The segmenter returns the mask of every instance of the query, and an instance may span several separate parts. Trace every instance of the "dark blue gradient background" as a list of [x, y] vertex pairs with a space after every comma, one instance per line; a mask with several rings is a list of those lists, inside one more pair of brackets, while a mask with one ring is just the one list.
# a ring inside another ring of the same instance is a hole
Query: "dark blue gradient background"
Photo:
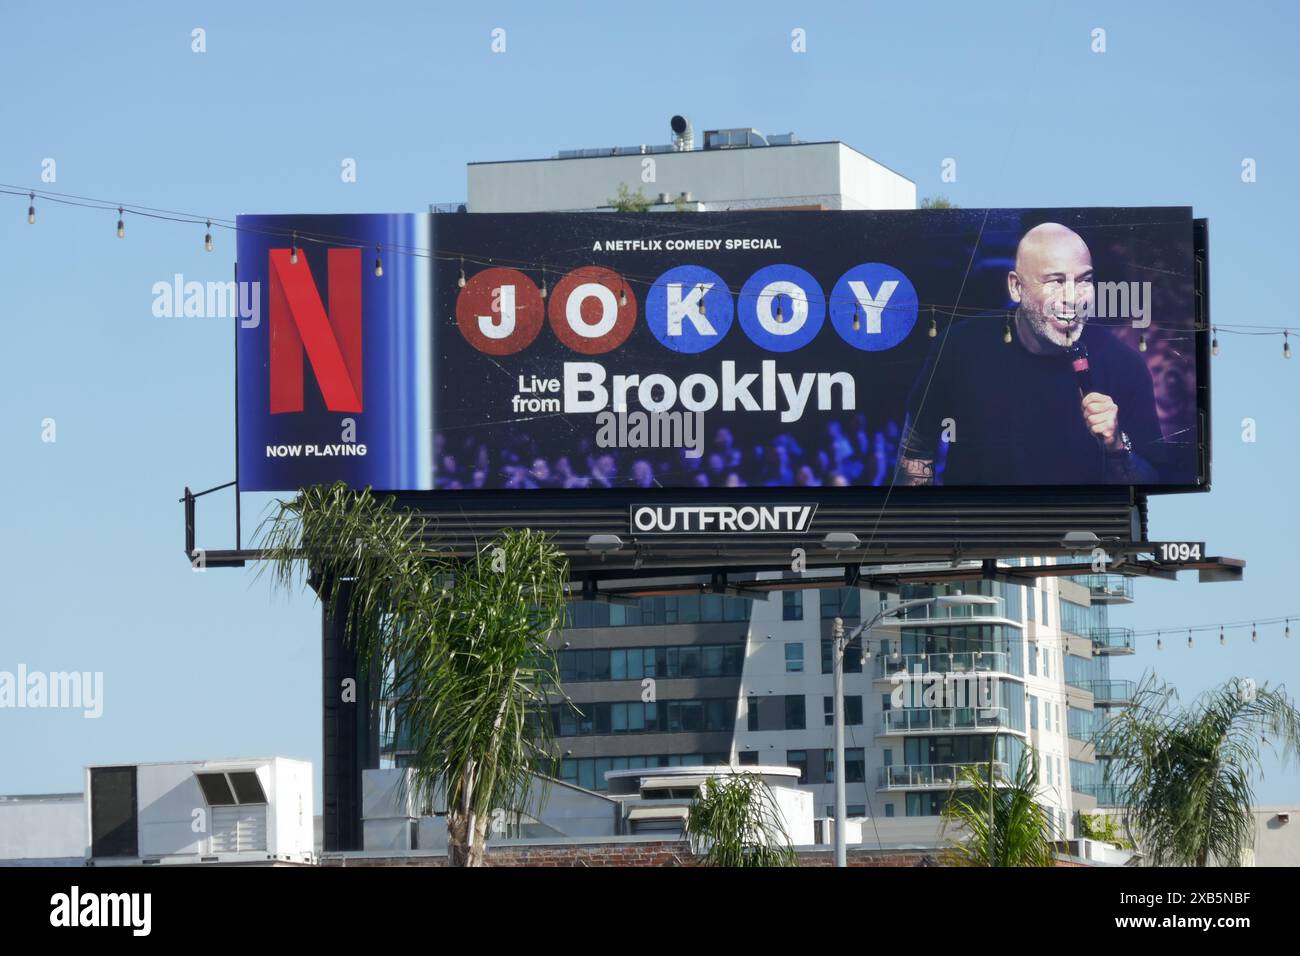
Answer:
[[[239, 216], [238, 281], [260, 283], [261, 321], [255, 328], [238, 328], [239, 482], [243, 491], [288, 491], [323, 481], [323, 474], [356, 487], [370, 486], [380, 490], [418, 490], [431, 487], [431, 406], [426, 398], [429, 387], [429, 262], [421, 256], [401, 254], [400, 249], [428, 249], [428, 216], [413, 214]], [[269, 249], [290, 247], [292, 231], [299, 234], [299, 253], [309, 264], [320, 296], [328, 309], [327, 251], [330, 246], [362, 245], [363, 412], [357, 414], [328, 412], [308, 360], [304, 357], [304, 412], [269, 415]], [[367, 446], [366, 456], [322, 458], [267, 458], [264, 448], [271, 444], [335, 444], [341, 441], [343, 418], [356, 419], [356, 442]], [[384, 275], [376, 278], [373, 271], [377, 244], [382, 244]], [[311, 236], [333, 237], [328, 241], [312, 241]]]

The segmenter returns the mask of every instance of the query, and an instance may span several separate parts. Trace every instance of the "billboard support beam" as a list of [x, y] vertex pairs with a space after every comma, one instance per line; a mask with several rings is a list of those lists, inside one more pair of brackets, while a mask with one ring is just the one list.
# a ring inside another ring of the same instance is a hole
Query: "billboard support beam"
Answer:
[[[327, 853], [364, 849], [362, 818], [362, 786], [364, 770], [378, 768], [377, 702], [371, 694], [373, 675], [361, 673], [357, 653], [345, 636], [345, 615], [338, 620], [330, 615], [327, 602], [322, 601], [322, 797], [323, 848]], [[319, 594], [321, 580], [314, 573], [309, 582]], [[349, 581], [336, 585], [344, 590], [341, 603], [346, 604]]]

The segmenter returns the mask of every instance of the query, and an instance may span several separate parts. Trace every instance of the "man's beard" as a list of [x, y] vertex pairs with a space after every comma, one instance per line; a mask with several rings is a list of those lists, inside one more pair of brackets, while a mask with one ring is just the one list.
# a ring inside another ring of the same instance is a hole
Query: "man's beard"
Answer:
[[1040, 342], [1064, 349], [1069, 347], [1076, 342], [1082, 333], [1086, 318], [1083, 312], [1076, 310], [1068, 324], [1064, 324], [1050, 314], [1033, 310], [1021, 305], [1018, 311], [1018, 318], [1026, 323], [1033, 334]]

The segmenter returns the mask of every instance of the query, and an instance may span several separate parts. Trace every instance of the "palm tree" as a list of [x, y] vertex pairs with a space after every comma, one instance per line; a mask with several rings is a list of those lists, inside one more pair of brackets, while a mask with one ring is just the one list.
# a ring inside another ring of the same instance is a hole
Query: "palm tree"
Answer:
[[982, 764], [964, 767], [942, 812], [945, 830], [951, 823], [964, 828], [965, 836], [955, 842], [950, 862], [962, 866], [1052, 866], [1054, 858], [1051, 824], [1046, 811], [1039, 801], [1037, 759], [1031, 749], [1026, 749], [1011, 779], [999, 779], [991, 759], [986, 772]]
[[703, 856], [702, 865], [725, 867], [789, 867], [798, 865], [781, 813], [769, 788], [759, 775], [745, 772], [731, 775], [724, 780], [706, 778], [699, 796], [690, 805], [685, 831], [693, 852]]
[[1295, 758], [1300, 747], [1300, 714], [1283, 688], [1255, 687], [1253, 682], [1232, 680], [1203, 694], [1188, 709], [1178, 707], [1175, 690], [1148, 676], [1136, 692], [1132, 706], [1113, 718], [1101, 734], [1102, 749], [1111, 754], [1111, 779], [1120, 791], [1126, 829], [1148, 862], [1154, 865], [1207, 866], [1212, 861], [1238, 866], [1254, 840], [1253, 781], [1260, 770], [1261, 743], [1280, 743], [1284, 761]]
[[368, 490], [355, 492], [340, 484], [305, 489], [295, 500], [284, 501], [258, 532], [278, 588], [293, 591], [308, 573], [328, 614], [344, 621], [346, 637], [357, 649], [361, 673], [379, 672], [382, 696], [392, 703], [396, 733], [413, 742], [413, 785], [424, 800], [446, 801], [449, 859], [455, 865], [482, 866], [492, 813], [525, 814], [536, 766], [551, 762], [550, 694], [563, 698], [551, 636], [563, 627], [567, 562], [546, 536], [537, 531], [508, 529], [466, 561], [458, 562], [429, 545], [425, 519]]

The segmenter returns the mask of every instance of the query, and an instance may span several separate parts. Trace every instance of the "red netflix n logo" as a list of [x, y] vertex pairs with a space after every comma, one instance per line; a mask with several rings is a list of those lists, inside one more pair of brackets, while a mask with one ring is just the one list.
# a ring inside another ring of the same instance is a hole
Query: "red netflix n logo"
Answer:
[[305, 351], [327, 407], [332, 412], [362, 412], [361, 249], [336, 247], [327, 253], [328, 314], [323, 304], [306, 256], [300, 253], [298, 264], [291, 263], [289, 249], [272, 249], [269, 253], [270, 412], [274, 414], [304, 411], [303, 357]]

